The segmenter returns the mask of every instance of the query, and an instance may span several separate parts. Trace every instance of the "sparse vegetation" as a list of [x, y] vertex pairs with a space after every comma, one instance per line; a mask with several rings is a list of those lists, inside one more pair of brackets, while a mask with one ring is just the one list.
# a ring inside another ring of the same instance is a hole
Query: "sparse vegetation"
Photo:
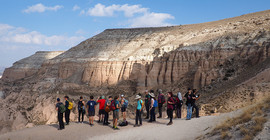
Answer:
[[208, 134], [203, 139], [207, 137], [217, 136], [221, 139], [234, 139], [251, 140], [260, 132], [262, 131], [263, 127], [263, 126], [267, 121], [267, 116], [268, 118], [267, 112], [270, 108], [270, 97], [267, 98], [267, 99], [260, 102], [244, 110], [244, 112], [240, 115], [236, 117], [230, 118], [226, 120], [219, 125], [215, 128], [214, 127], [213, 131]]

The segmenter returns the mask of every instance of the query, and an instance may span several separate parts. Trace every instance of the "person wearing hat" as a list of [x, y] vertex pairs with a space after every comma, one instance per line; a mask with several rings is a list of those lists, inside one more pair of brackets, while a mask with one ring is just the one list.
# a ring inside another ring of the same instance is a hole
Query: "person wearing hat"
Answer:
[[[143, 102], [140, 95], [136, 95], [136, 98], [135, 98], [137, 101], [137, 105], [136, 109], [135, 113], [136, 111], [136, 116], [135, 123], [134, 127], [141, 126], [142, 124], [142, 120], [141, 115], [143, 107]], [[138, 121], [140, 121], [140, 125], [138, 125]]]
[[[63, 103], [61, 101], [60, 103], [60, 98], [57, 98], [56, 110], [58, 111], [58, 115], [59, 129], [57, 130], [61, 130], [65, 128], [64, 126], [63, 117], [63, 111], [60, 110], [63, 109], [65, 110], [65, 107]], [[62, 105], [62, 109], [61, 107]]]
[[125, 99], [123, 93], [121, 96], [121, 103], [120, 101], [121, 105], [121, 110], [123, 118], [123, 122], [127, 123], [126, 122], [126, 110], [128, 105], [128, 101]]
[[149, 93], [149, 94], [151, 98], [150, 101], [151, 102], [150, 105], [150, 120], [147, 122], [151, 122], [156, 121], [155, 114], [155, 108], [157, 107], [157, 103], [155, 103], [156, 101], [155, 96], [153, 92]]
[[104, 108], [106, 100], [105, 101], [105, 96], [101, 96], [99, 99], [98, 97], [97, 104], [99, 104], [99, 119], [98, 123], [99, 123], [103, 122], [105, 113], [105, 109]]

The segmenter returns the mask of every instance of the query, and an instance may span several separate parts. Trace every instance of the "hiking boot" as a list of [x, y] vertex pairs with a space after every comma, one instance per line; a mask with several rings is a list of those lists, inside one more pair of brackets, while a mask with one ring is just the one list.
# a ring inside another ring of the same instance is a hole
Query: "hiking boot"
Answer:
[[138, 127], [138, 124], [135, 124], [134, 127]]
[[151, 120], [147, 121], [150, 123], [153, 121]]
[[117, 127], [114, 127], [114, 130], [121, 130]]
[[166, 125], [172, 125], [173, 123], [174, 122], [170, 122]]
[[160, 116], [158, 117], [156, 118], [163, 118]]
[[66, 125], [69, 125], [69, 123], [66, 123]]

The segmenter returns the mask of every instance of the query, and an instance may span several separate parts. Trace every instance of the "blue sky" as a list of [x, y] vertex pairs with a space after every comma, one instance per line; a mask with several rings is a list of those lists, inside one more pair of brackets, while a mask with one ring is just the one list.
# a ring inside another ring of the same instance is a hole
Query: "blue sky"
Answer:
[[0, 5], [0, 66], [9, 67], [16, 61], [20, 59], [28, 56], [40, 50], [44, 51], [67, 50], [84, 40], [93, 36], [109, 28], [129, 28], [133, 27], [166, 26], [175, 25], [192, 24], [213, 21], [255, 12], [266, 10], [270, 9], [270, 0], [165, 0], [104, 0], [1, 0]]

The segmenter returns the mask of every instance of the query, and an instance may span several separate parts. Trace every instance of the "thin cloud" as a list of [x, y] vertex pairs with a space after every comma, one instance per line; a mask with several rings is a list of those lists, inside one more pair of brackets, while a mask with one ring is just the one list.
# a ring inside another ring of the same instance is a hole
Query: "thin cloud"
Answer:
[[30, 6], [26, 9], [22, 11], [25, 13], [32, 13], [36, 12], [41, 13], [47, 11], [57, 11], [62, 8], [64, 7], [60, 5], [58, 5], [50, 7], [44, 6], [44, 5], [40, 3], [32, 6]]
[[87, 15], [92, 16], [108, 17], [116, 15], [115, 14], [115, 12], [124, 12], [124, 15], [127, 17], [132, 17], [134, 14], [139, 13], [146, 13], [148, 9], [147, 8], [143, 8], [139, 5], [130, 5], [126, 4], [122, 5], [118, 5], [112, 4], [114, 5], [108, 6], [106, 7], [105, 5], [98, 3], [100, 4], [96, 4], [95, 7], [88, 9], [88, 11], [86, 13]]
[[[175, 17], [167, 13], [160, 13], [150, 12], [149, 8], [145, 8], [140, 5], [130, 5], [126, 4], [122, 5], [117, 5], [115, 4], [108, 6], [99, 3], [94, 6], [95, 7], [90, 8], [87, 10], [81, 10], [80, 15], [85, 15], [99, 17], [110, 17], [115, 16], [117, 12], [122, 12], [127, 19], [126, 24], [127, 22], [129, 27], [150, 27], [165, 26], [169, 26], [174, 25], [166, 21], [171, 20], [173, 20], [174, 18]], [[125, 20], [124, 22], [121, 23], [125, 23]]]
[[165, 22], [170, 19], [174, 19], [174, 17], [169, 14], [163, 13], [157, 13], [151, 12], [153, 13], [147, 13], [142, 16], [135, 18], [130, 20], [131, 25], [129, 26], [134, 27], [152, 27], [167, 26], [171, 26], [172, 24]]
[[74, 11], [80, 10], [81, 9], [78, 5], [74, 5], [72, 9]]
[[78, 44], [80, 42], [86, 38], [82, 36], [70, 36], [57, 35], [47, 36], [39, 32], [35, 31], [27, 31], [26, 29], [19, 27], [15, 27], [5, 24], [0, 24], [0, 44], [2, 43], [9, 44], [24, 45], [28, 45], [35, 46], [33, 45], [48, 46], [57, 46], [61, 45], [62, 46], [71, 47]]

